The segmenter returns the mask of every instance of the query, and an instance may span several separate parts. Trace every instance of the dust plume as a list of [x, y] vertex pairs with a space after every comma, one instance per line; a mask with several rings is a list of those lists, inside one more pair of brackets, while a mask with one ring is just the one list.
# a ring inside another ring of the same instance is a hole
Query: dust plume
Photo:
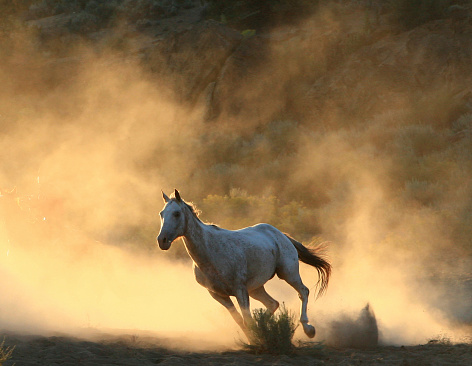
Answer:
[[377, 346], [379, 340], [378, 327], [374, 312], [373, 312], [368, 303], [361, 311], [357, 319], [352, 319], [345, 315], [341, 316], [330, 324], [329, 329], [329, 333], [327, 336], [327, 342], [331, 345], [337, 348], [372, 348]]
[[[466, 340], [470, 331], [465, 325], [471, 320], [465, 314], [469, 308], [470, 288], [466, 290], [459, 280], [470, 271], [470, 261], [464, 248], [451, 242], [452, 235], [447, 222], [442, 222], [439, 212], [429, 207], [420, 207], [415, 203], [403, 201], [405, 196], [397, 197], [393, 194], [391, 185], [386, 179], [392, 169], [397, 169], [390, 157], [373, 156], [359, 141], [357, 146], [350, 145], [349, 137], [337, 134], [327, 134], [316, 144], [310, 144], [309, 149], [316, 151], [302, 164], [298, 174], [314, 174], [306, 166], [313, 164], [314, 169], [328, 169], [338, 177], [334, 181], [342, 182], [342, 186], [331, 186], [332, 197], [329, 206], [314, 211], [317, 217], [317, 222], [332, 241], [330, 245], [329, 256], [333, 266], [333, 273], [327, 295], [311, 304], [311, 314], [319, 336], [329, 344], [336, 346], [362, 347], [366, 344], [371, 345], [372, 325], [378, 326], [379, 343], [392, 345], [419, 344], [442, 336], [459, 342]], [[314, 288], [314, 272], [302, 265], [302, 277], [309, 287]], [[364, 321], [361, 309], [369, 302], [371, 308], [376, 314], [370, 318], [373, 322]], [[292, 300], [289, 307], [296, 310], [298, 303]], [[281, 297], [287, 296], [284, 290], [279, 290]], [[342, 181], [341, 176], [349, 176], [348, 181]]]

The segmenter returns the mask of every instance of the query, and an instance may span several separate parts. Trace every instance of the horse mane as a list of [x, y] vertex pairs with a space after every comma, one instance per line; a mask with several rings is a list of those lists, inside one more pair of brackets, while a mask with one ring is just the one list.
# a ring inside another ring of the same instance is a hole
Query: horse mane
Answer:
[[169, 200], [179, 204], [181, 203], [190, 210], [192, 214], [196, 216], [198, 218], [201, 211], [196, 208], [195, 204], [194, 204], [191, 202], [187, 202], [182, 199], [181, 200], [177, 200], [177, 198], [173, 197]]
[[194, 203], [190, 202], [186, 202], [182, 200], [182, 202], [191, 212], [196, 218], [199, 218], [199, 216], [201, 212], [202, 211], [198, 210]]
[[[174, 201], [178, 203], [182, 203], [184, 206], [184, 207], [188, 208], [197, 220], [202, 221], [199, 217], [199, 216], [201, 212], [196, 206], [193, 202], [187, 202], [182, 199], [179, 202], [175, 197], [171, 198], [171, 201]], [[221, 229], [219, 226], [211, 223], [206, 223], [206, 224], [211, 226], [216, 229]]]
[[198, 219], [201, 212], [202, 211], [198, 210], [194, 203], [184, 201], [183, 199], [179, 200], [177, 198], [173, 197], [170, 200], [179, 204], [181, 203], [190, 210], [191, 213]]

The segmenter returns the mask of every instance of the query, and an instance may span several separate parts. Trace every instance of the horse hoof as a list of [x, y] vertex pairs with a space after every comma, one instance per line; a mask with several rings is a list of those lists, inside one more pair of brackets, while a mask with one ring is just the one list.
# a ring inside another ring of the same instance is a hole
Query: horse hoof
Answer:
[[303, 329], [306, 335], [310, 338], [314, 338], [316, 333], [316, 332], [315, 328], [311, 325], [310, 324], [302, 323]]

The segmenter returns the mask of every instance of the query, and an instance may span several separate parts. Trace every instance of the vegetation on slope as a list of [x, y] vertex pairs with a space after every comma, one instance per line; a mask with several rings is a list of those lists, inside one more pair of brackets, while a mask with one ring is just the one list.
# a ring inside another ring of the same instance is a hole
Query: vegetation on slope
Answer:
[[[70, 130], [90, 131], [97, 145], [113, 146], [108, 136], [121, 142], [120, 149], [95, 161], [97, 168], [116, 164], [131, 173], [120, 176], [121, 181], [103, 183], [99, 174], [90, 174], [91, 168], [84, 169], [85, 183], [58, 192], [69, 225], [77, 227], [87, 220], [95, 221], [90, 233], [112, 243], [130, 242], [151, 249], [158, 223], [154, 216], [144, 221], [130, 219], [115, 206], [127, 207], [127, 202], [136, 202], [134, 212], [156, 209], [157, 201], [142, 203], [147, 188], [134, 189], [136, 182], [174, 184], [202, 209], [202, 218], [230, 228], [237, 228], [263, 221], [271, 223], [305, 241], [330, 239], [340, 246], [349, 242], [354, 221], [363, 219], [377, 230], [364, 238], [370, 248], [400, 247], [412, 257], [415, 252], [424, 251], [424, 263], [434, 257], [452, 261], [458, 255], [472, 255], [472, 213], [469, 201], [472, 151], [470, 142], [472, 126], [469, 92], [463, 82], [470, 74], [467, 55], [459, 43], [471, 36], [465, 18], [465, 33], [455, 34], [447, 10], [454, 5], [467, 7], [468, 2], [424, 1], [410, 2], [379, 1], [379, 9], [369, 2], [363, 8], [349, 2], [319, 1], [312, 21], [303, 30], [285, 42], [270, 34], [265, 37], [249, 37], [240, 43], [238, 57], [229, 58], [221, 70], [212, 97], [225, 96], [220, 115], [213, 120], [181, 122], [183, 127], [174, 133], [169, 124], [161, 123], [165, 111], [176, 107], [126, 109], [133, 103], [158, 104], [161, 96], [142, 80], [154, 82], [153, 75], [123, 67], [119, 78], [104, 67], [86, 71], [73, 67], [64, 71], [53, 62], [56, 78], [36, 74], [19, 90], [22, 80], [18, 78], [4, 89], [4, 98], [13, 93], [21, 95], [19, 108], [11, 110], [6, 101], [2, 106], [1, 129], [6, 148], [14, 158], [4, 164], [1, 176], [5, 186], [22, 185], [44, 161], [54, 160], [56, 147], [38, 138], [35, 143], [42, 147], [29, 164], [35, 168], [30, 170], [13, 162], [28, 151], [24, 146], [19, 154], [16, 138], [50, 120], [56, 121], [45, 127], [70, 143]], [[40, 17], [65, 13], [71, 15], [69, 31], [86, 33], [111, 26], [124, 17], [132, 23], [144, 17], [170, 17], [173, 13], [171, 7], [201, 6], [197, 3], [154, 1], [63, 1], [2, 2], [3, 15], [28, 12]], [[229, 21], [252, 14], [286, 14], [308, 5], [305, 1], [249, 2], [210, 2], [210, 15], [224, 23], [219, 13]], [[261, 39], [274, 40], [265, 50], [273, 57], [267, 62], [249, 66], [226, 95], [221, 87], [230, 67], [236, 68], [262, 43]], [[35, 188], [19, 189], [20, 209], [37, 218], [29, 220], [38, 224], [44, 216], [38, 196], [28, 197]], [[448, 52], [448, 62], [442, 62], [440, 51], [418, 64], [401, 64], [406, 55], [389, 50], [407, 48], [412, 61], [422, 47], [427, 53], [442, 41]], [[34, 39], [31, 53], [35, 62], [52, 62], [41, 48], [41, 40]], [[100, 190], [100, 202], [86, 205], [77, 196], [93, 195], [97, 186]], [[186, 70], [166, 68], [157, 63], [145, 70], [163, 70], [183, 78]], [[113, 222], [101, 230], [95, 215], [100, 218], [113, 217]], [[90, 29], [75, 21], [83, 16], [94, 24]], [[442, 32], [455, 41], [449, 44], [438, 36]], [[167, 54], [180, 54], [185, 61], [188, 57], [181, 49]], [[148, 66], [145, 53], [142, 61], [133, 67]], [[137, 147], [147, 143], [151, 146], [137, 152]], [[114, 200], [112, 209], [100, 209]], [[401, 33], [397, 25], [413, 31]], [[22, 64], [15, 57], [14, 66], [19, 68]], [[49, 190], [57, 184], [51, 177]], [[139, 89], [139, 98], [130, 93]], [[62, 175], [53, 170], [52, 177]]]

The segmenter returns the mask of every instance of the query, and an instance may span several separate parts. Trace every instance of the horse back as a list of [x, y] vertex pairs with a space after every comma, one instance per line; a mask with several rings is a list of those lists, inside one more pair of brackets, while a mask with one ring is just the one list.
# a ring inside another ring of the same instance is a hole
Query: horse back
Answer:
[[265, 256], [261, 260], [272, 260], [275, 267], [276, 267], [282, 262], [288, 260], [294, 260], [298, 262], [298, 255], [297, 251], [285, 234], [270, 224], [261, 223], [241, 230], [243, 232], [247, 235], [247, 250], [252, 260], [253, 256], [251, 252], [255, 251], [259, 252], [261, 256]]

